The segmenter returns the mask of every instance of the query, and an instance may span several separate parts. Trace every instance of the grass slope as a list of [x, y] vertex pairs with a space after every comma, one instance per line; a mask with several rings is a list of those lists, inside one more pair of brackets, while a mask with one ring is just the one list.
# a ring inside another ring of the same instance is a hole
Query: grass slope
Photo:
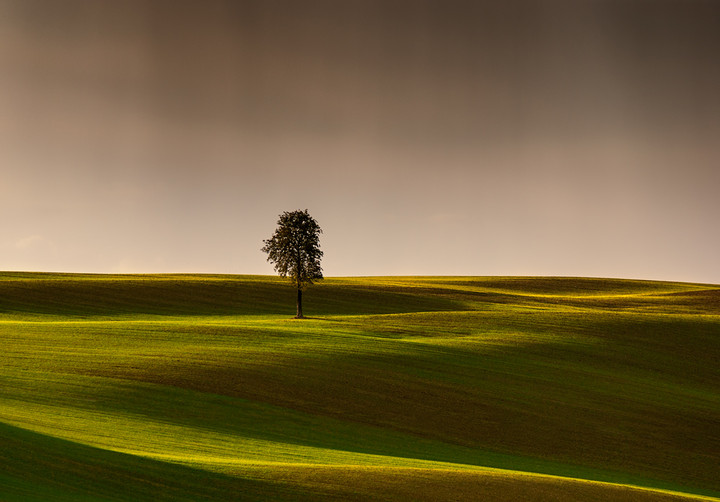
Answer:
[[293, 320], [293, 289], [273, 277], [186, 275], [130, 276], [0, 273], [0, 447], [0, 500], [356, 500], [474, 500], [481, 497], [493, 500], [678, 500], [720, 497], [720, 286], [603, 279], [414, 277], [331, 278], [315, 286], [305, 295], [307, 320]]

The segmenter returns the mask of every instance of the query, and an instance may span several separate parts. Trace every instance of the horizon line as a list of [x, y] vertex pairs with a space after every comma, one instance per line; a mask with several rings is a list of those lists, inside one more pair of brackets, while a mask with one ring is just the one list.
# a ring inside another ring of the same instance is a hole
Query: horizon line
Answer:
[[[712, 282], [702, 282], [672, 279], [655, 279], [632, 277], [589, 275], [557, 275], [551, 274], [529, 275], [525, 274], [511, 275], [505, 275], [493, 274], [489, 275], [469, 274], [389, 274], [373, 275], [362, 274], [358, 275], [334, 275], [322, 277], [325, 279], [347, 279], [396, 278], [400, 279], [407, 278], [481, 278], [485, 279], [500, 278], [516, 279], [521, 278], [554, 279], [583, 279], [606, 280], [675, 283], [716, 286], [720, 285]], [[281, 280], [286, 279], [276, 274], [240, 273], [218, 272], [93, 272], [38, 270], [0, 270], [0, 276], [13, 274], [22, 275], [94, 276], [200, 276], [253, 277], [276, 278]]]

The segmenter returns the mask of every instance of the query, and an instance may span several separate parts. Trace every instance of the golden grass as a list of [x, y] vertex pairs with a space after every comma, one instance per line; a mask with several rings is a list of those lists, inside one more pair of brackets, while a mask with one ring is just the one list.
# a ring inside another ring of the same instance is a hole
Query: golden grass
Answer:
[[370, 500], [385, 501], [402, 500], [425, 501], [477, 501], [514, 502], [522, 500], [542, 501], [627, 502], [685, 502], [716, 499], [613, 484], [495, 470], [358, 466], [338, 466], [288, 464], [280, 466], [260, 466], [243, 471], [243, 476], [296, 486], [301, 486], [318, 498], [334, 500]]

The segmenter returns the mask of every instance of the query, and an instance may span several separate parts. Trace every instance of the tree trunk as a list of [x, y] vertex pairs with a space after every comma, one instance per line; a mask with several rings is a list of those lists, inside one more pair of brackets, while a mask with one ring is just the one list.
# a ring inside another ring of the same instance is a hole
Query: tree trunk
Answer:
[[304, 317], [302, 311], [302, 290], [298, 287], [297, 294], [297, 313], [296, 317], [297, 319], [301, 319]]

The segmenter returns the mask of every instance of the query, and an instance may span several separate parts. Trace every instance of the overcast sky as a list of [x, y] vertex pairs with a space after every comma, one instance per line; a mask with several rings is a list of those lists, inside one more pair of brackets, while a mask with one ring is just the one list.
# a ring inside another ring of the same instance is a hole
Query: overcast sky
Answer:
[[552, 275], [620, 277], [720, 283], [720, 2], [692, 0], [473, 1], [447, 0], [185, 0], [0, 0], [0, 269], [56, 271], [274, 273], [260, 250], [282, 211], [307, 208], [322, 226], [325, 275]]

